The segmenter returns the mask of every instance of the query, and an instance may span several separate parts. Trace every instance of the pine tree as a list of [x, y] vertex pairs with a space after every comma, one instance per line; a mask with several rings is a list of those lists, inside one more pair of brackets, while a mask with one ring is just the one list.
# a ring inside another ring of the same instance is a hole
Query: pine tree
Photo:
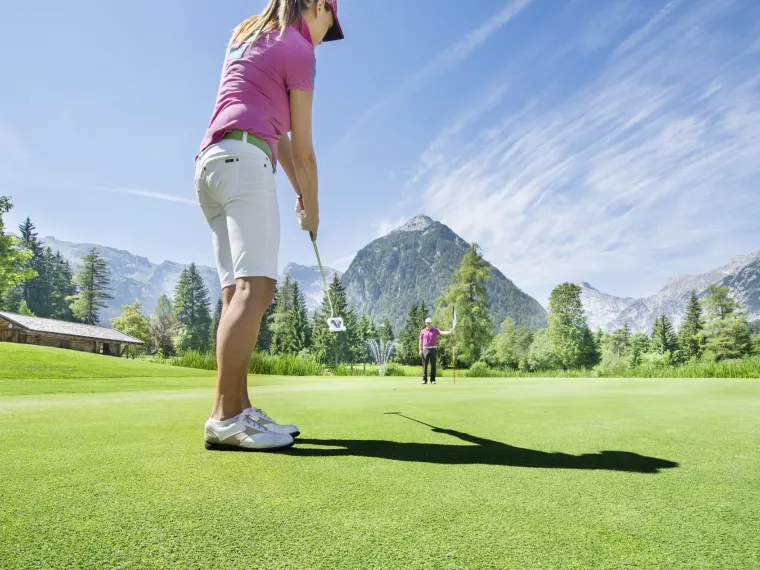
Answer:
[[291, 344], [294, 353], [299, 353], [310, 348], [311, 344], [311, 328], [309, 320], [304, 296], [301, 292], [297, 281], [293, 281], [292, 290], [292, 298], [291, 303], [293, 307], [293, 316], [291, 320], [291, 334], [292, 340]]
[[683, 362], [700, 357], [703, 350], [704, 339], [700, 333], [704, 329], [704, 325], [702, 315], [702, 307], [697, 298], [696, 292], [692, 292], [685, 316], [680, 328], [678, 336], [678, 359]]
[[611, 340], [613, 349], [616, 353], [618, 358], [621, 358], [629, 348], [630, 338], [630, 330], [626, 322], [625, 327], [613, 331]]
[[150, 340], [150, 319], [141, 312], [141, 301], [137, 301], [132, 305], [122, 305], [123, 312], [120, 316], [111, 320], [112, 327], [116, 330], [140, 340], [146, 344], [142, 347], [128, 346], [127, 351], [128, 355], [134, 356], [145, 351]]
[[171, 356], [174, 352], [173, 340], [176, 333], [176, 327], [172, 302], [170, 298], [163, 293], [157, 301], [150, 327], [150, 337], [153, 347], [161, 352], [164, 356]]
[[293, 302], [293, 283], [287, 274], [284, 280], [280, 285], [276, 293], [276, 307], [270, 322], [270, 329], [272, 334], [272, 338], [270, 350], [273, 354], [284, 354], [293, 353], [295, 340], [292, 336], [293, 328], [294, 309]]
[[28, 262], [28, 268], [35, 272], [36, 276], [21, 283], [22, 295], [28, 309], [38, 316], [48, 316], [44, 306], [46, 298], [45, 291], [45, 275], [42, 268], [44, 251], [34, 225], [28, 216], [19, 227], [22, 247], [30, 251], [32, 255]]
[[371, 362], [371, 352], [367, 343], [370, 340], [377, 340], [377, 334], [372, 334], [374, 326], [368, 315], [366, 313], [362, 313], [357, 326], [357, 332], [358, 342], [361, 347], [359, 362]]
[[70, 308], [74, 317], [86, 324], [98, 324], [100, 310], [106, 307], [106, 301], [113, 299], [109, 292], [110, 288], [110, 273], [107, 262], [103, 259], [93, 247], [82, 259], [82, 266], [75, 278], [77, 286], [77, 292], [66, 300], [71, 302]]
[[395, 335], [390, 322], [389, 318], [386, 316], [383, 321], [382, 325], [379, 332], [379, 340], [385, 342], [391, 342], [395, 340]]
[[648, 352], [650, 344], [650, 340], [649, 336], [644, 333], [634, 333], [630, 338], [629, 343], [632, 350], [637, 350], [640, 356]]
[[751, 340], [746, 315], [742, 313], [740, 305], [730, 293], [730, 288], [723, 286], [711, 285], [708, 289], [708, 296], [705, 300], [704, 304], [707, 311], [707, 321], [703, 330], [698, 336], [705, 341], [704, 352], [709, 354], [717, 360], [746, 357], [751, 351]]
[[217, 301], [209, 330], [209, 345], [212, 351], [216, 352], [217, 346], [217, 334], [223, 309], [223, 302], [221, 296]]
[[665, 314], [662, 314], [656, 319], [651, 336], [650, 348], [651, 352], [659, 354], [667, 354], [672, 355], [677, 350], [678, 346], [677, 337], [670, 322]]
[[571, 369], [584, 366], [598, 358], [594, 338], [587, 326], [586, 319], [582, 303], [580, 298], [581, 290], [580, 286], [570, 283], [563, 283], [552, 291], [549, 302], [550, 309], [548, 334], [562, 367], [566, 369]]
[[4, 304], [8, 302], [7, 293], [15, 288], [20, 284], [36, 276], [36, 272], [29, 267], [29, 261], [33, 256], [33, 252], [23, 246], [20, 240], [12, 235], [5, 233], [5, 228], [3, 220], [3, 215], [10, 211], [13, 207], [9, 197], [0, 196], [0, 297]]
[[[443, 297], [436, 301], [435, 326], [441, 330], [452, 329], [452, 310], [455, 306], [458, 317], [456, 336], [457, 360], [465, 364], [471, 364], [477, 361], [489, 346], [493, 337], [494, 326], [491, 320], [485, 283], [491, 278], [491, 268], [482, 257], [477, 244], [473, 244], [463, 258], [460, 266], [454, 274], [451, 284]], [[451, 342], [439, 345], [439, 358], [445, 366], [450, 359]]]
[[22, 300], [19, 305], [18, 312], [19, 315], [26, 316], [36, 316], [29, 308], [25, 300]]
[[174, 314], [178, 330], [178, 335], [176, 347], [180, 352], [191, 350], [206, 351], [209, 347], [209, 328], [211, 324], [210, 304], [208, 290], [195, 264], [191, 263], [181, 274], [177, 285], [175, 289]]
[[279, 287], [276, 283], [273, 298], [262, 317], [256, 347], [256, 352], [270, 352], [272, 345], [272, 332], [270, 327], [277, 307], [277, 299], [279, 295]]
[[403, 332], [399, 335], [400, 352], [399, 356], [402, 363], [412, 365], [420, 363], [419, 348], [419, 335], [421, 330], [424, 325], [424, 316], [421, 317], [419, 311], [420, 307], [417, 305], [412, 305], [407, 316]]
[[46, 293], [47, 299], [45, 316], [50, 318], [67, 321], [74, 320], [68, 299], [76, 293], [73, 274], [70, 264], [59, 252], [54, 254], [48, 246], [45, 250], [43, 257], [43, 264], [46, 286]]
[[330, 315], [330, 306], [327, 294], [323, 297], [322, 310], [315, 312], [312, 327], [312, 349], [316, 358], [324, 363], [336, 366], [340, 363], [355, 363], [359, 355], [358, 350], [357, 321], [353, 308], [348, 307], [345, 291], [339, 278], [335, 276], [329, 287], [330, 295], [334, 310], [334, 316], [342, 316], [346, 328], [346, 332], [336, 333], [329, 332], [326, 322]]

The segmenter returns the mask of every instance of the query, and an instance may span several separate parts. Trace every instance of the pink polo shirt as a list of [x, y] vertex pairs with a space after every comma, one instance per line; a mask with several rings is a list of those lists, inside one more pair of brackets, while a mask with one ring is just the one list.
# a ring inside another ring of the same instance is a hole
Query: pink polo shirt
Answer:
[[440, 330], [436, 328], [431, 327], [431, 329], [423, 328], [420, 334], [420, 339], [422, 340], [422, 344], [423, 348], [436, 346], [437, 342], [437, 338], [440, 334]]
[[240, 47], [230, 47], [224, 65], [216, 102], [210, 123], [201, 145], [201, 150], [220, 141], [225, 133], [235, 129], [246, 131], [264, 140], [269, 146], [276, 163], [278, 142], [281, 135], [291, 130], [289, 93], [291, 89], [313, 91], [316, 72], [315, 52], [308, 26], [303, 20], [287, 29], [281, 35], [279, 30], [259, 36], [253, 43], [245, 42]]

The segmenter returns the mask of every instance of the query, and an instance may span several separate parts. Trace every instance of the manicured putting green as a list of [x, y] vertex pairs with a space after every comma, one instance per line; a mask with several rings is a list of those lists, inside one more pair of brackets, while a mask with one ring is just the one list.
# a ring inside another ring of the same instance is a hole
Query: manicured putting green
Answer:
[[[179, 379], [168, 375], [131, 373], [127, 369], [86, 380], [55, 378], [55, 362], [38, 350], [36, 371], [49, 367], [47, 382], [59, 392], [41, 395], [39, 381], [0, 380], [0, 559], [2, 568], [757, 568], [760, 564], [760, 452], [760, 380], [740, 380], [460, 379], [421, 387], [417, 378], [254, 378], [256, 403], [280, 421], [297, 422], [304, 434], [290, 451], [265, 454], [207, 452], [202, 445], [202, 425], [211, 407], [212, 380], [205, 372]], [[130, 364], [105, 358], [116, 367]]]

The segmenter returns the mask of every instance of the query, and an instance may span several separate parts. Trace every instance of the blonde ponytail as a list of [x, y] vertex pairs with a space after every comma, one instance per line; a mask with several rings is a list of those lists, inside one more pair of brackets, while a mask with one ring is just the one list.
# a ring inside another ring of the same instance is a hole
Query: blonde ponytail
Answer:
[[288, 27], [296, 23], [299, 17], [311, 9], [315, 0], [269, 0], [268, 4], [260, 14], [250, 17], [239, 24], [235, 29], [230, 40], [229, 47], [237, 48], [246, 41], [254, 41], [260, 34], [272, 32], [279, 29], [281, 34]]

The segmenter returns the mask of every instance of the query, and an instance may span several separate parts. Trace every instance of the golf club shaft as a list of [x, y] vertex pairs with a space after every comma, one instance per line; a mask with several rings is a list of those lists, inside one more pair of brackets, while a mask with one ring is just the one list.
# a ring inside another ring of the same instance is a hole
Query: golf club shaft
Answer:
[[[315, 253], [324, 287], [325, 293], [327, 297], [331, 312], [331, 318], [335, 317], [334, 316], [334, 311], [332, 302], [329, 290], [325, 276], [321, 260], [315, 238], [311, 230], [309, 233]], [[300, 206], [303, 211], [304, 208], [304, 204], [302, 196], [299, 193], [298, 199]]]
[[323, 268], [316, 241], [312, 239], [312, 242], [317, 260], [326, 295], [327, 295], [329, 305], [330, 305], [331, 314], [331, 318], [334, 317], [334, 311], [329, 290], [326, 280]]

